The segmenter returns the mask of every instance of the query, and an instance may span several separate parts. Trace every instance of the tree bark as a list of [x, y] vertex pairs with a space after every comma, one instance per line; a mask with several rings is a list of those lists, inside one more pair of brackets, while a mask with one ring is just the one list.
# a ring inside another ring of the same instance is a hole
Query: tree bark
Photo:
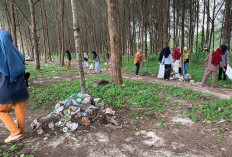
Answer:
[[7, 5], [6, 0], [3, 0], [4, 6], [4, 10], [7, 21], [8, 27], [8, 31], [11, 32], [11, 25], [10, 22], [11, 24], [10, 19], [10, 15], [9, 14]]
[[43, 39], [43, 43], [44, 57], [44, 62], [47, 63], [47, 55], [46, 40], [46, 36], [44, 23], [43, 12], [42, 8], [42, 4], [41, 3], [43, 2], [40, 2], [40, 9], [41, 23], [43, 30], [42, 31], [43, 37], [42, 41]]
[[229, 47], [230, 43], [229, 41], [230, 35], [229, 37], [230, 27], [230, 20], [231, 16], [230, 18], [231, 6], [231, 2], [232, 4], [231, 0], [226, 0], [225, 9], [226, 10], [225, 15], [225, 20], [224, 29], [223, 44], [227, 44]]
[[11, 15], [11, 19], [12, 31], [13, 43], [15, 46], [16, 48], [17, 46], [17, 37], [16, 30], [15, 15], [15, 10], [13, 2], [13, 0], [10, 0], [10, 5]]
[[204, 0], [204, 5], [203, 16], [202, 29], [202, 37], [201, 46], [203, 50], [204, 47], [204, 30], [205, 16], [206, 4], [206, 0]]
[[61, 13], [61, 66], [64, 66], [64, 0], [62, 0]]
[[73, 24], [74, 36], [76, 51], [78, 63], [78, 67], [80, 72], [80, 81], [81, 89], [81, 93], [85, 94], [86, 92], [85, 80], [83, 67], [82, 63], [82, 59], [80, 49], [80, 29], [78, 25], [77, 17], [77, 13], [76, 2], [75, 0], [71, 0], [72, 11], [73, 19]]
[[16, 14], [17, 19], [17, 23], [19, 28], [20, 42], [20, 44], [21, 50], [24, 56], [25, 56], [24, 45], [22, 34], [21, 29], [21, 23], [20, 25], [18, 14]]
[[106, 0], [108, 8], [108, 24], [110, 40], [111, 53], [112, 65], [112, 82], [119, 84], [122, 84], [123, 82], [121, 71], [121, 65], [122, 57], [120, 51], [120, 41], [118, 31], [117, 16], [118, 11], [117, 10], [117, 1], [115, 0]]
[[166, 11], [165, 26], [164, 33], [165, 39], [164, 43], [165, 47], [168, 46], [169, 40], [169, 35], [168, 31], [169, 23], [169, 14], [170, 4], [170, 0], [166, 0]]
[[[182, 60], [182, 64], [184, 60], [183, 61], [184, 47], [184, 29], [185, 15], [185, 6], [186, 0], [182, 0], [182, 13], [181, 17], [182, 15], [181, 28], [181, 37], [182, 35], [181, 40], [181, 48]], [[182, 65], [182, 69], [185, 69], [183, 67], [183, 63]]]
[[35, 15], [34, 4], [33, 0], [28, 0], [29, 2], [30, 7], [31, 19], [31, 29], [32, 39], [33, 51], [35, 55], [35, 70], [40, 70], [40, 57], [38, 47], [38, 39], [36, 30]]

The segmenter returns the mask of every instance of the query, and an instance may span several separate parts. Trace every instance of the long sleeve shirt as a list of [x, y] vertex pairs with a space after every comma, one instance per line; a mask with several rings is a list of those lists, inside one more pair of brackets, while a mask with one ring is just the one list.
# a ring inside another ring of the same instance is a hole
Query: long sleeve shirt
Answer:
[[[216, 67], [213, 63], [212, 65], [212, 51], [207, 57], [205, 60], [205, 65], [206, 69], [210, 70], [211, 71], [217, 71], [218, 64]], [[224, 68], [224, 67], [222, 63], [223, 62], [219, 62], [219, 66], [222, 68]]]
[[173, 59], [171, 53], [166, 59], [165, 56], [163, 56], [162, 61], [163, 64], [170, 65], [170, 64], [173, 65]]
[[223, 55], [222, 56], [222, 63], [224, 67], [227, 67], [227, 64], [229, 64], [229, 51], [228, 51]]

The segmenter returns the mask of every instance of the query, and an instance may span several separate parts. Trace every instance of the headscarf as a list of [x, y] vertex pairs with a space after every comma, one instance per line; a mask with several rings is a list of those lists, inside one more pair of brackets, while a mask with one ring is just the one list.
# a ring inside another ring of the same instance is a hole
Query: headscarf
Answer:
[[142, 53], [142, 50], [140, 48], [135, 55], [136, 56]]
[[225, 54], [227, 50], [227, 46], [225, 45], [221, 45], [220, 48], [222, 48], [223, 52], [222, 53], [223, 56]]
[[3, 30], [1, 31], [0, 32], [0, 73], [2, 73], [4, 75], [9, 77], [11, 83], [16, 82], [19, 76], [20, 76], [25, 72], [25, 68], [26, 69], [24, 64], [25, 58], [23, 55], [13, 44], [12, 36], [11, 35], [8, 31]]
[[90, 52], [93, 54], [93, 59], [94, 61], [97, 57], [97, 53], [94, 51]]
[[84, 53], [84, 58], [87, 58], [88, 60], [88, 56], [87, 53]]
[[162, 59], [164, 55], [165, 48], [163, 49], [162, 49], [161, 53], [160, 51], [159, 62], [162, 62]]
[[178, 47], [176, 47], [172, 55], [173, 59], [178, 60], [180, 59], [181, 55], [181, 53], [177, 51], [181, 49]]
[[223, 49], [221, 48], [217, 48], [216, 52], [213, 52], [212, 55], [212, 59], [211, 63], [216, 66], [220, 63], [219, 62], [223, 61], [222, 60], [222, 56], [221, 55], [223, 51]]
[[169, 58], [167, 57], [171, 54], [170, 49], [169, 47], [166, 47], [164, 51], [164, 54], [165, 58]]

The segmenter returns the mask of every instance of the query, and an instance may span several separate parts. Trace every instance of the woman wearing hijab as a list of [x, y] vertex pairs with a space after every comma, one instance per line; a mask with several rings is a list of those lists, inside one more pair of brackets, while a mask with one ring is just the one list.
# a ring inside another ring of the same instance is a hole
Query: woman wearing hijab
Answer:
[[[223, 51], [221, 55], [222, 57], [222, 63], [226, 71], [227, 67], [228, 65], [229, 67], [229, 51], [227, 50], [227, 46], [225, 45], [221, 45], [220, 48], [222, 48]], [[225, 81], [226, 80], [226, 76], [225, 71], [224, 73], [223, 70], [220, 66], [219, 68], [219, 71], [218, 80], [222, 80], [222, 71], [223, 73], [224, 75], [223, 81], [224, 80]]]
[[134, 61], [135, 66], [136, 64], [136, 73], [134, 74], [138, 75], [139, 70], [141, 61], [142, 61], [142, 55], [143, 57], [142, 52], [142, 51], [143, 50], [139, 49], [135, 56]]
[[99, 72], [100, 74], [101, 70], [100, 72], [99, 61], [99, 57], [95, 51], [92, 51], [94, 63], [95, 63], [95, 73]]
[[[0, 31], [0, 118], [6, 126], [9, 131], [11, 135], [6, 139], [5, 138], [5, 143], [7, 143], [21, 139], [23, 136], [25, 128], [26, 105], [26, 101], [29, 97], [29, 94], [26, 85], [24, 77], [25, 68], [24, 63], [25, 58], [13, 44], [12, 38], [11, 34], [7, 31]], [[14, 107], [15, 113], [17, 120], [17, 126], [14, 122], [10, 114], [12, 107]]]
[[212, 81], [211, 88], [214, 88], [215, 84], [215, 82], [217, 74], [217, 68], [219, 64], [220, 66], [223, 70], [224, 72], [225, 70], [225, 69], [222, 63], [222, 57], [221, 55], [223, 51], [222, 48], [219, 48], [215, 51], [217, 52], [211, 52], [207, 57], [205, 60], [205, 67], [206, 67], [203, 79], [201, 83], [202, 84], [198, 86], [201, 87], [203, 87], [205, 84], [207, 80], [210, 73], [212, 73]]
[[111, 65], [112, 64], [111, 59], [111, 55], [107, 53], [107, 58], [109, 62], [110, 68], [111, 69], [112, 68]]
[[71, 52], [70, 54], [69, 50], [66, 51], [68, 62], [68, 69], [71, 69]]
[[165, 71], [164, 78], [165, 80], [169, 80], [171, 71], [171, 65], [173, 65], [173, 60], [170, 50], [169, 46], [168, 48], [167, 46], [164, 50], [162, 61], [162, 62], [165, 66]]
[[159, 59], [159, 63], [163, 62], [162, 61], [165, 49], [166, 48], [162, 49], [161, 53], [160, 51]]
[[181, 57], [180, 48], [178, 47], [176, 47], [172, 55], [172, 57], [174, 61], [174, 62], [178, 60], [179, 64], [179, 73], [182, 74], [181, 69]]
[[88, 57], [87, 53], [84, 53], [84, 67], [87, 68], [88, 68]]

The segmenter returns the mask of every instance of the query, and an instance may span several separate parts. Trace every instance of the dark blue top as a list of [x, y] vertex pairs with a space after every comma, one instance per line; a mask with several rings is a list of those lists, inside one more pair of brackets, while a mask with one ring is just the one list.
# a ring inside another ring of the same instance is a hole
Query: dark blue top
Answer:
[[0, 72], [0, 103], [1, 105], [6, 104], [13, 104], [18, 102], [25, 101], [29, 98], [29, 94], [27, 89], [24, 77], [24, 75], [22, 75], [18, 77], [16, 82], [10, 83], [10, 78], [8, 76], [2, 75]]

